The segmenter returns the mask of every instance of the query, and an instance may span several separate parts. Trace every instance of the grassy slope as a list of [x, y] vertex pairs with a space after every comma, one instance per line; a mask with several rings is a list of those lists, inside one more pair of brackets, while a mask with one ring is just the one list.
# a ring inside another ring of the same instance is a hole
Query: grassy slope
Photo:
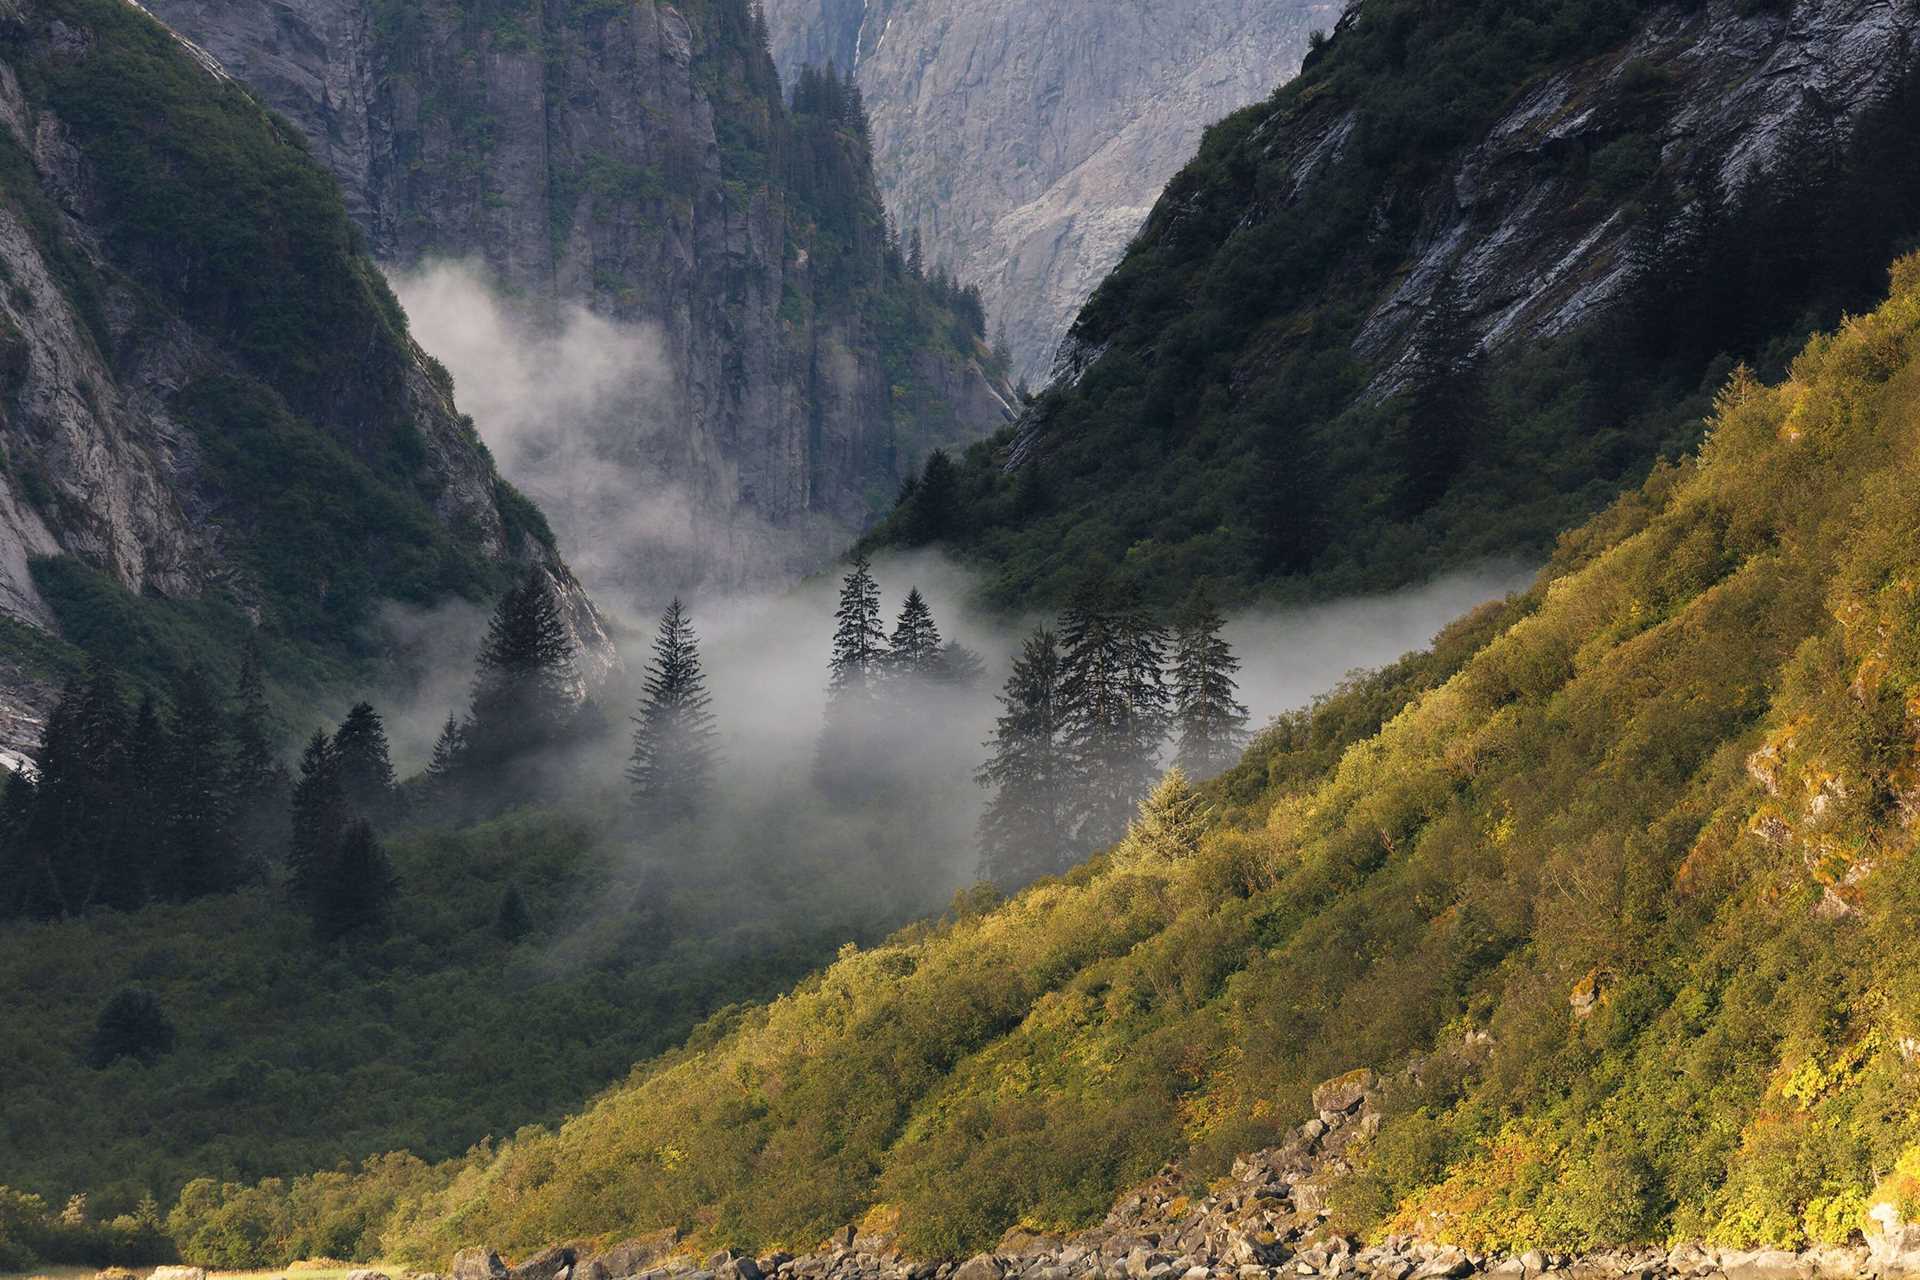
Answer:
[[[266, 889], [139, 912], [0, 929], [0, 988], [11, 993], [0, 1048], [8, 1067], [0, 1102], [0, 1169], [7, 1184], [60, 1202], [84, 1188], [98, 1214], [126, 1211], [146, 1192], [168, 1203], [194, 1174], [246, 1181], [313, 1170], [404, 1145], [428, 1159], [456, 1156], [481, 1139], [564, 1113], [643, 1057], [682, 1040], [694, 1021], [728, 1002], [768, 995], [826, 955], [845, 931], [753, 933], [710, 909], [702, 887], [650, 888], [617, 862], [601, 821], [527, 813], [460, 833], [407, 836], [392, 845], [403, 888], [392, 935], [331, 951], [315, 947], [302, 918]], [[154, 990], [180, 1032], [177, 1051], [149, 1068], [126, 1061], [101, 1072], [81, 1065], [95, 1013], [113, 991], [130, 982]], [[536, 918], [535, 936], [514, 947], [493, 934], [495, 912], [508, 883], [521, 884]]]
[[[916, 1249], [961, 1252], [1014, 1224], [1072, 1224], [1100, 1213], [1116, 1187], [1185, 1152], [1201, 1174], [1302, 1116], [1311, 1083], [1360, 1063], [1387, 1066], [1440, 1046], [1421, 1087], [1400, 1089], [1363, 1173], [1341, 1192], [1346, 1223], [1372, 1229], [1446, 1210], [1444, 1233], [1469, 1242], [1584, 1244], [1676, 1234], [1783, 1243], [1852, 1231], [1876, 1177], [1915, 1142], [1920, 1087], [1899, 1046], [1920, 1028], [1909, 848], [1920, 681], [1920, 513], [1920, 261], [1906, 262], [1884, 309], [1810, 345], [1778, 388], [1739, 380], [1725, 393], [1701, 460], [1668, 467], [1563, 543], [1541, 598], [1464, 666], [1321, 774], [1237, 805], [1193, 859], [1172, 863], [1125, 849], [1000, 907], [848, 957], [786, 997], [647, 1067], [559, 1131], [524, 1134], [388, 1225], [387, 1246], [426, 1258], [481, 1237], [514, 1247], [677, 1222], [720, 1240], [805, 1242], [886, 1202]], [[1273, 752], [1298, 737], [1257, 748], [1277, 779], [1292, 772]], [[1590, 1017], [1570, 1012], [1576, 990], [1598, 995]], [[1467, 1030], [1490, 1032], [1489, 1048], [1465, 1052]], [[1825, 894], [1852, 914], [1815, 913]]]

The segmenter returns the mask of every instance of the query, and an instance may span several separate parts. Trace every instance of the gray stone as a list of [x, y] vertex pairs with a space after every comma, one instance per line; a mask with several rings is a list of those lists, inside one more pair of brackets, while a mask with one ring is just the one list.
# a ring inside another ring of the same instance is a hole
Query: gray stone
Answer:
[[150, 1273], [149, 1280], [207, 1280], [207, 1273], [204, 1268], [193, 1266], [163, 1266], [155, 1269]]
[[1005, 1269], [1000, 1259], [990, 1254], [979, 1254], [962, 1263], [954, 1273], [953, 1280], [1001, 1280], [1005, 1274]]
[[450, 1280], [508, 1280], [510, 1271], [498, 1253], [493, 1248], [475, 1247], [459, 1251], [453, 1258]]

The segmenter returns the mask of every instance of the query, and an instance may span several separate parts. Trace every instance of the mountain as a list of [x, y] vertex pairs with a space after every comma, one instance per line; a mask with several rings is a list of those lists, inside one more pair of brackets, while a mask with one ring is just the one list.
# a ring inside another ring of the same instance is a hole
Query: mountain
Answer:
[[1740, 372], [1721, 391], [1706, 442], [1564, 538], [1533, 590], [1463, 618], [1435, 646], [1274, 724], [1199, 805], [1165, 789], [1118, 847], [1007, 902], [974, 893], [946, 916], [841, 959], [773, 1004], [730, 1011], [555, 1130], [531, 1130], [449, 1165], [323, 1194], [321, 1183], [225, 1189], [176, 1215], [175, 1231], [216, 1233], [238, 1213], [286, 1212], [303, 1228], [379, 1204], [386, 1254], [436, 1264], [478, 1240], [515, 1250], [671, 1228], [694, 1233], [683, 1247], [806, 1245], [855, 1222], [868, 1240], [890, 1233], [912, 1258], [948, 1257], [1099, 1221], [1120, 1191], [1179, 1161], [1156, 1185], [1197, 1199], [1240, 1152], [1272, 1145], [1312, 1118], [1314, 1086], [1342, 1072], [1373, 1092], [1378, 1114], [1346, 1149], [1344, 1178], [1285, 1191], [1308, 1217], [1274, 1224], [1271, 1245], [1314, 1223], [1373, 1237], [1412, 1232], [1478, 1251], [1705, 1240], [1734, 1249], [1838, 1242], [1912, 1206], [1917, 1164], [1914, 817], [1920, 748], [1920, 533], [1911, 496], [1920, 480], [1920, 256], [1898, 265], [1889, 302], [1808, 344], [1777, 386]]
[[598, 615], [561, 560], [538, 509], [506, 483], [452, 399], [446, 376], [409, 337], [406, 318], [367, 257], [331, 180], [301, 142], [207, 60], [136, 9], [107, 0], [25, 0], [0, 12], [0, 365], [0, 747], [29, 747], [55, 681], [88, 654], [156, 682], [197, 663], [229, 674], [249, 636], [258, 637], [276, 676], [302, 690], [371, 671], [385, 659], [375, 625], [391, 603], [416, 608], [487, 597], [532, 567], [554, 581], [590, 674], [616, 661]]
[[808, 64], [853, 69], [872, 115], [874, 147], [882, 191], [904, 232], [922, 234], [929, 260], [950, 262], [960, 278], [981, 283], [997, 335], [1003, 332], [1020, 376], [1041, 383], [1075, 314], [1124, 251], [1166, 183], [1190, 157], [1206, 125], [1268, 94], [1297, 70], [1312, 29], [1331, 27], [1343, 7], [1331, 0], [1178, 0], [1170, 4], [1058, 5], [1039, 0], [766, 0], [776, 60], [789, 79]]
[[[934, 446], [977, 440], [1008, 419], [1008, 386], [947, 286], [910, 277], [889, 249], [856, 104], [837, 98], [790, 113], [746, 0], [635, 5], [586, 0], [495, 0], [404, 5], [371, 0], [159, 1], [153, 9], [291, 121], [337, 176], [374, 257], [399, 276], [442, 259], [476, 263], [488, 297], [502, 301], [525, 328], [463, 362], [454, 358], [472, 303], [453, 305], [453, 332], [429, 336], [463, 385], [486, 377], [516, 347], [549, 339], [581, 308], [605, 325], [605, 356], [627, 367], [582, 405], [565, 379], [535, 377], [514, 408], [534, 437], [502, 443], [595, 590], [650, 599], [677, 587], [720, 589], [785, 581], [828, 562], [887, 506], [900, 482]], [[481, 431], [498, 440], [508, 426], [479, 413]]]
[[[1218, 125], [1161, 199], [1141, 235], [1074, 324], [1055, 387], [991, 448], [979, 448], [943, 500], [960, 513], [943, 539], [993, 575], [989, 595], [1004, 605], [1063, 597], [1091, 558], [1106, 558], [1151, 594], [1171, 599], [1202, 577], [1229, 595], [1338, 593], [1395, 586], [1454, 562], [1538, 549], [1642, 475], [1655, 457], [1691, 448], [1712, 391], [1740, 358], [1773, 371], [1809, 328], [1870, 304], [1881, 264], [1920, 233], [1914, 3], [1813, 0], [1788, 5], [1654, 0], [1557, 0], [1543, 7], [1363, 0], [1279, 93]], [[904, 514], [880, 540], [909, 541], [930, 522]]]

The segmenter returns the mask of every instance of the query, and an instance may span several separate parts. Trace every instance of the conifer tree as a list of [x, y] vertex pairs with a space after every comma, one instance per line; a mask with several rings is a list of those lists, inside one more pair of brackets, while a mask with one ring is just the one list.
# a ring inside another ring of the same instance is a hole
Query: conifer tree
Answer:
[[702, 810], [716, 760], [716, 728], [698, 652], [698, 640], [682, 602], [675, 598], [660, 620], [634, 731], [628, 772], [636, 811], [657, 820], [692, 817]]
[[508, 943], [518, 943], [532, 931], [533, 923], [530, 911], [518, 883], [509, 885], [502, 897], [496, 913], [495, 932]]
[[341, 789], [345, 801], [351, 810], [375, 822], [381, 822], [391, 816], [396, 797], [396, 780], [382, 718], [370, 703], [362, 701], [352, 707], [332, 738], [332, 748]]
[[256, 639], [250, 638], [243, 657], [231, 714], [232, 768], [230, 787], [235, 839], [244, 857], [259, 864], [284, 841], [285, 815], [292, 779], [281, 757], [281, 739], [267, 701], [262, 660]]
[[480, 653], [470, 718], [466, 728], [464, 764], [489, 776], [515, 759], [553, 744], [564, 734], [575, 706], [573, 650], [553, 589], [544, 572], [536, 568], [519, 584], [509, 589], [496, 606]]
[[335, 941], [355, 932], [374, 931], [385, 926], [398, 883], [387, 855], [369, 822], [357, 819], [347, 824], [339, 838], [337, 850], [315, 887], [311, 909], [315, 934], [324, 942]]
[[1237, 687], [1234, 676], [1241, 666], [1221, 634], [1226, 622], [1207, 594], [1198, 590], [1183, 608], [1175, 622], [1172, 663], [1172, 703], [1177, 736], [1176, 767], [1189, 776], [1209, 779], [1234, 765], [1246, 740], [1247, 708], [1237, 701]]
[[325, 732], [317, 729], [302, 754], [291, 796], [291, 834], [288, 857], [288, 888], [295, 901], [311, 909], [318, 901], [318, 894], [330, 873], [350, 818], [331, 740]]
[[160, 894], [173, 892], [170, 884], [161, 882], [169, 876], [165, 819], [170, 805], [168, 777], [174, 763], [167, 733], [152, 695], [146, 694], [139, 703], [128, 735], [121, 785], [137, 824], [147, 832], [147, 839], [133, 843], [129, 869], [118, 892], [112, 893], [110, 904], [124, 910], [138, 908]]
[[917, 586], [911, 589], [903, 604], [888, 644], [888, 671], [894, 676], [920, 680], [932, 679], [938, 675], [943, 642], [927, 602]]
[[860, 556], [845, 576], [835, 617], [836, 627], [830, 663], [830, 692], [835, 699], [868, 694], [888, 653], [887, 642], [882, 624], [879, 586], [872, 575], [870, 561]]
[[935, 449], [927, 458], [918, 481], [906, 501], [906, 540], [909, 545], [924, 545], [948, 536], [957, 522], [960, 504], [958, 470], [945, 449]]
[[26, 841], [35, 799], [35, 783], [25, 770], [0, 770], [0, 822], [0, 922], [26, 913], [30, 865]]
[[1185, 772], [1176, 764], [1140, 804], [1138, 816], [1129, 827], [1125, 844], [1125, 854], [1137, 858], [1145, 857], [1172, 861], [1187, 858], [1196, 853], [1207, 825], [1209, 809], [1204, 799], [1193, 787]]
[[1420, 320], [1411, 355], [1409, 410], [1399, 430], [1403, 470], [1402, 507], [1411, 515], [1428, 509], [1443, 496], [1465, 464], [1486, 407], [1482, 375], [1483, 357], [1462, 283], [1450, 273], [1437, 284]]
[[84, 680], [70, 680], [44, 726], [38, 758], [40, 776], [24, 839], [28, 913], [40, 917], [77, 915], [97, 904], [134, 899], [145, 875], [128, 840], [137, 820], [129, 811], [125, 787], [126, 711], [117, 675], [103, 663], [94, 663]]
[[948, 641], [941, 649], [936, 663], [934, 679], [941, 684], [961, 689], [973, 689], [986, 675], [985, 663], [978, 653], [957, 641]]
[[859, 557], [845, 576], [835, 616], [836, 626], [830, 662], [829, 693], [824, 722], [815, 753], [814, 780], [824, 790], [842, 794], [855, 784], [872, 781], [854, 759], [855, 748], [870, 737], [880, 723], [876, 713], [880, 679], [889, 655], [882, 620], [879, 589], [866, 558]]
[[978, 824], [983, 877], [1009, 890], [1065, 868], [1071, 857], [1066, 803], [1069, 780], [1063, 700], [1061, 694], [1062, 665], [1057, 636], [1043, 626], [1025, 641], [998, 700], [1002, 708], [988, 746], [992, 754], [976, 773], [976, 781], [993, 792]]
[[203, 672], [191, 667], [177, 683], [167, 736], [171, 761], [166, 780], [167, 800], [163, 840], [164, 894], [179, 901], [234, 888], [241, 878], [239, 853], [233, 841], [230, 785], [232, 773], [223, 712]]
[[435, 742], [426, 772], [426, 776], [432, 790], [439, 791], [449, 784], [459, 769], [464, 749], [465, 729], [457, 715], [451, 712]]
[[1098, 579], [1077, 590], [1062, 619], [1063, 675], [1061, 688], [1077, 794], [1074, 834], [1083, 849], [1108, 845], [1123, 834], [1135, 806], [1155, 782], [1168, 702], [1163, 673], [1164, 633], [1130, 591], [1116, 589]]

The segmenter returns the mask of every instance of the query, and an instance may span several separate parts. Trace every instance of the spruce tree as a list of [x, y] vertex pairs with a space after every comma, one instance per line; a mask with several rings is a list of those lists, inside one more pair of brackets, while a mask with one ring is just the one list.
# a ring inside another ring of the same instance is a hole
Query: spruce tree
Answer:
[[311, 909], [317, 904], [319, 891], [329, 876], [351, 816], [346, 803], [331, 739], [323, 730], [316, 730], [301, 756], [291, 796], [291, 833], [288, 856], [288, 889], [295, 901]]
[[167, 735], [171, 761], [166, 780], [167, 799], [163, 839], [163, 892], [179, 901], [234, 888], [242, 878], [239, 853], [233, 838], [231, 790], [232, 768], [222, 709], [202, 671], [191, 667], [177, 684]]
[[1064, 869], [1071, 860], [1067, 805], [1069, 766], [1066, 752], [1061, 657], [1056, 635], [1043, 626], [1025, 641], [998, 700], [1002, 708], [988, 746], [992, 754], [976, 773], [976, 781], [993, 792], [978, 824], [983, 877], [1008, 890]]
[[38, 757], [40, 776], [24, 842], [27, 862], [27, 911], [38, 917], [78, 915], [94, 905], [134, 899], [144, 878], [144, 858], [133, 841], [141, 825], [128, 804], [125, 759], [128, 720], [117, 674], [103, 663], [94, 663], [84, 680], [70, 680], [44, 726]]
[[316, 884], [311, 909], [315, 933], [322, 942], [335, 941], [357, 932], [377, 931], [386, 925], [398, 883], [387, 855], [370, 824], [361, 818], [348, 823], [339, 837], [337, 852]]
[[814, 774], [816, 784], [829, 791], [843, 793], [853, 785], [870, 779], [854, 757], [855, 748], [877, 729], [876, 696], [889, 651], [882, 622], [879, 588], [867, 559], [859, 557], [845, 577], [835, 615], [836, 625], [830, 662], [829, 695], [822, 732], [816, 747]]
[[943, 643], [930, 608], [918, 588], [913, 587], [905, 600], [888, 643], [888, 670], [891, 675], [917, 680], [929, 680], [938, 677]]
[[1234, 676], [1241, 666], [1221, 634], [1226, 622], [1205, 591], [1196, 591], [1175, 621], [1172, 662], [1172, 702], [1177, 741], [1176, 766], [1188, 776], [1205, 779], [1223, 772], [1234, 764], [1246, 742], [1247, 708], [1238, 702]]
[[459, 769], [464, 750], [465, 728], [456, 714], [450, 713], [435, 742], [426, 772], [430, 789], [435, 792], [442, 791], [452, 780]]
[[382, 718], [370, 703], [362, 701], [351, 708], [332, 739], [333, 755], [343, 797], [353, 811], [377, 823], [386, 821], [391, 815], [396, 799], [396, 780]]
[[31, 869], [27, 840], [35, 799], [35, 784], [27, 772], [0, 768], [0, 830], [0, 921], [18, 917], [27, 911], [28, 879]]
[[292, 780], [281, 756], [281, 738], [267, 701], [263, 667], [257, 641], [250, 638], [242, 660], [230, 722], [232, 771], [229, 782], [235, 840], [244, 858], [258, 866], [272, 853], [277, 853], [285, 836], [285, 816]]
[[138, 826], [148, 834], [146, 839], [133, 844], [129, 868], [117, 892], [109, 892], [109, 904], [126, 911], [142, 906], [157, 896], [171, 893], [166, 822], [170, 801], [170, 777], [175, 763], [169, 737], [152, 695], [146, 694], [139, 703], [128, 735], [121, 784]]
[[1193, 787], [1186, 773], [1176, 764], [1140, 804], [1138, 816], [1129, 828], [1124, 848], [1125, 856], [1175, 861], [1190, 857], [1197, 852], [1208, 823], [1209, 809], [1204, 799]]
[[1398, 430], [1403, 469], [1401, 503], [1404, 513], [1416, 515], [1437, 503], [1464, 467], [1485, 414], [1485, 393], [1482, 374], [1483, 357], [1463, 285], [1450, 273], [1438, 283], [1423, 312], [1412, 344], [1408, 412]]
[[1163, 673], [1164, 633], [1130, 591], [1096, 580], [1078, 589], [1062, 618], [1063, 675], [1061, 688], [1076, 789], [1074, 834], [1082, 849], [1101, 848], [1121, 837], [1136, 805], [1156, 781], [1167, 706]]
[[958, 521], [960, 509], [959, 472], [950, 455], [943, 449], [935, 449], [928, 457], [905, 507], [905, 541], [910, 545], [923, 545], [937, 541], [950, 535]]
[[510, 884], [503, 895], [496, 912], [495, 933], [508, 943], [516, 943], [522, 940], [532, 931], [533, 925], [531, 914], [521, 890], [517, 884]]
[[978, 653], [957, 641], [948, 641], [940, 650], [935, 667], [934, 679], [941, 684], [964, 690], [975, 688], [987, 673], [985, 663]]
[[511, 761], [555, 744], [565, 733], [574, 711], [576, 678], [572, 644], [547, 575], [536, 567], [521, 583], [508, 590], [495, 608], [479, 658], [470, 719], [466, 731], [464, 763], [497, 786], [505, 780], [497, 776]]
[[830, 693], [836, 697], [867, 694], [889, 652], [882, 624], [879, 587], [872, 574], [870, 562], [864, 557], [856, 558], [844, 579], [835, 618], [836, 626], [830, 662]]
[[698, 652], [698, 641], [683, 605], [676, 597], [660, 620], [633, 734], [631, 756], [627, 774], [632, 786], [635, 811], [657, 820], [693, 817], [702, 810], [716, 760], [716, 728]]

